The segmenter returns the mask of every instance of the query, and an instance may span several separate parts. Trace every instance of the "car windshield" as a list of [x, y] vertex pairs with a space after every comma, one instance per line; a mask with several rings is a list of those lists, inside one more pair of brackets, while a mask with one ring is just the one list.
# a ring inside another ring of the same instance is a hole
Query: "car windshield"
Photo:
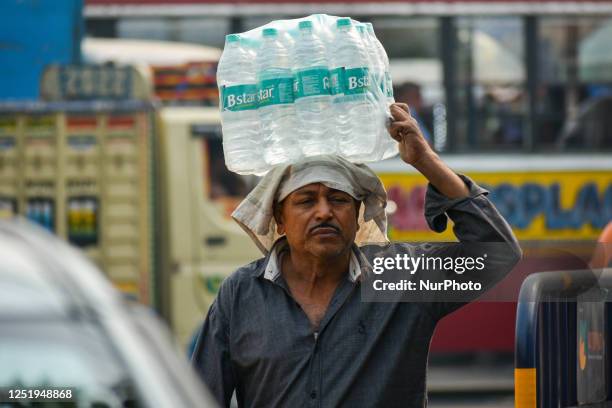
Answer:
[[61, 286], [54, 282], [48, 267], [43, 267], [44, 263], [23, 243], [10, 237], [0, 236], [0, 257], [2, 261], [0, 265], [0, 316], [13, 314], [28, 315], [32, 316], [43, 312], [47, 314], [63, 314], [68, 309], [69, 303], [67, 298], [62, 291]]
[[[87, 322], [59, 320], [53, 321], [22, 320], [18, 321], [3, 322], [0, 337], [0, 389], [15, 389], [38, 390], [49, 389], [72, 390], [72, 401], [57, 403], [63, 407], [137, 407], [144, 406], [137, 395], [134, 383], [129, 377], [128, 371], [97, 326]], [[0, 401], [0, 407], [9, 406]]]

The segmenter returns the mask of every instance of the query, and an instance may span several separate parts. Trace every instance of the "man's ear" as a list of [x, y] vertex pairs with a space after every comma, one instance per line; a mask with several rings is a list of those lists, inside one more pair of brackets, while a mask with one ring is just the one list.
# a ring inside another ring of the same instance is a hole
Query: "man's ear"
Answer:
[[275, 202], [273, 206], [273, 215], [277, 225], [277, 232], [279, 235], [283, 235], [285, 233], [285, 229], [283, 220], [282, 215], [282, 202], [280, 203]]
[[357, 232], [360, 229], [359, 218], [361, 206], [361, 201], [354, 199], [356, 211]]

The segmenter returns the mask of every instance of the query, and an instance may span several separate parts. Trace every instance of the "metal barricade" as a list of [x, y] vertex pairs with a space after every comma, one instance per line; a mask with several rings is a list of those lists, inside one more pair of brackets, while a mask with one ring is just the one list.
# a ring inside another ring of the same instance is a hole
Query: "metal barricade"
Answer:
[[531, 275], [523, 282], [518, 299], [515, 344], [515, 404], [516, 408], [581, 407], [603, 407], [612, 406], [612, 393], [608, 386], [611, 376], [610, 363], [607, 357], [610, 353], [610, 344], [607, 331], [612, 327], [611, 299], [608, 294], [608, 289], [612, 289], [612, 268], [601, 270], [582, 270], [538, 273]]

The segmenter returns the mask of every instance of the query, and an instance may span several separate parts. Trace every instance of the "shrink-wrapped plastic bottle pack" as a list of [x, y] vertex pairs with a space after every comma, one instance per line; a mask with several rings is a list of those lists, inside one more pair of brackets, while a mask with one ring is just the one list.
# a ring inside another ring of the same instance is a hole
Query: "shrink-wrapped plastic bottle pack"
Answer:
[[336, 154], [357, 163], [378, 161], [393, 156], [397, 151], [396, 142], [388, 135], [387, 128], [390, 119], [389, 104], [394, 102], [388, 58], [370, 23], [363, 23], [349, 18], [319, 14], [297, 19], [275, 21], [244, 33], [228, 35], [217, 72], [217, 81], [219, 88], [225, 160], [228, 169], [236, 173], [262, 175], [275, 165], [295, 162], [305, 157], [327, 154]]

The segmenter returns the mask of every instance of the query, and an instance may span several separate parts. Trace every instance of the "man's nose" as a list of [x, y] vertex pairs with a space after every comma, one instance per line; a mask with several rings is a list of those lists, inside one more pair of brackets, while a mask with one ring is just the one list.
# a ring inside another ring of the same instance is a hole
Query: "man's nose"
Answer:
[[318, 200], [316, 208], [316, 214], [315, 214], [317, 219], [326, 220], [332, 218], [333, 215], [331, 206], [327, 199], [323, 198]]

